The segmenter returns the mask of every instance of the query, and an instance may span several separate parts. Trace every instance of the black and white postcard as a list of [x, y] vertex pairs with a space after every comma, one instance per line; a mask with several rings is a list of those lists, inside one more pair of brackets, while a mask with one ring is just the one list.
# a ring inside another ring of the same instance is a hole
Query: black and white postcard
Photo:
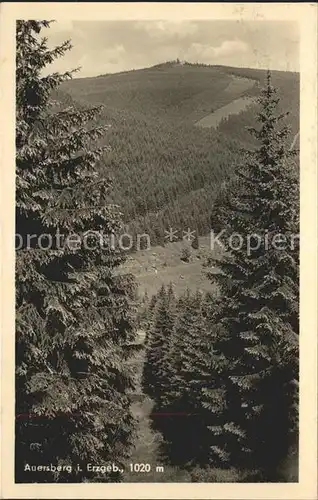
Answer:
[[1, 7], [1, 158], [3, 195], [2, 218], [2, 306], [2, 498], [207, 498], [315, 499], [317, 483], [316, 364], [317, 234], [317, 5], [308, 3], [66, 3], [3, 3]]

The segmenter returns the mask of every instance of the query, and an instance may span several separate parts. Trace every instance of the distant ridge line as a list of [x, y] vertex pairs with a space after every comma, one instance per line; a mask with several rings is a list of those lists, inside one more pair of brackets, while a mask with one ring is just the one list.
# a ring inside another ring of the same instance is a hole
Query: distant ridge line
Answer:
[[[230, 66], [218, 64], [195, 62], [191, 62], [184, 60], [172, 60], [141, 68], [134, 68], [111, 73], [106, 73], [93, 76], [89, 76], [80, 78], [78, 79], [91, 78], [99, 78], [106, 77], [114, 75], [125, 74], [133, 72], [143, 71], [147, 70], [173, 67], [180, 66], [180, 67], [185, 66], [208, 68], [211, 68], [223, 70], [253, 70], [262, 72], [266, 72], [268, 69], [273, 73], [288, 73], [299, 74], [299, 72], [295, 71], [279, 70], [270, 68], [262, 68], [235, 66]], [[72, 79], [76, 81], [76, 78]]]

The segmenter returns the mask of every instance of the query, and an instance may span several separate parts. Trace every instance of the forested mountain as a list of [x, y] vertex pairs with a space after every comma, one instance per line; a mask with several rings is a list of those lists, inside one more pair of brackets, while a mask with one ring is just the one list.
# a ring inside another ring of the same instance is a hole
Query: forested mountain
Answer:
[[[253, 104], [240, 113], [223, 119], [217, 128], [203, 128], [194, 126], [201, 118], [240, 98], [257, 96], [266, 73], [262, 70], [244, 69], [190, 64], [174, 61], [149, 68], [90, 78], [79, 78], [63, 83], [58, 98], [67, 103], [71, 100], [79, 105], [102, 104], [106, 106], [99, 119], [101, 125], [111, 125], [103, 140], [111, 149], [100, 162], [101, 171], [114, 178], [114, 197], [123, 211], [124, 219], [133, 234], [147, 232], [151, 238], [151, 244], [163, 244], [165, 231], [171, 226], [181, 230], [189, 227], [205, 235], [211, 227], [211, 208], [222, 183], [230, 179], [238, 161], [238, 155], [241, 145], [253, 146], [252, 139], [244, 127], [254, 125], [257, 103]], [[288, 120], [291, 126], [290, 143], [298, 131], [299, 91], [299, 74], [273, 71], [273, 83], [279, 90], [282, 97], [280, 106], [285, 110], [287, 103], [290, 114]]]
[[[266, 72], [264, 70], [221, 66], [212, 66], [171, 61], [148, 68], [114, 74], [102, 75], [98, 77], [80, 78], [64, 83], [61, 88], [77, 99], [82, 99], [87, 102], [100, 103], [116, 109], [141, 114], [166, 121], [170, 120], [174, 125], [181, 123], [193, 123], [203, 116], [231, 102], [235, 99], [244, 96], [254, 96], [259, 95], [259, 90], [264, 81]], [[299, 74], [294, 72], [272, 71], [273, 84], [280, 90], [282, 101], [282, 106], [292, 101], [295, 105], [295, 113], [291, 113], [297, 121], [297, 105], [299, 89]]]
[[[299, 190], [296, 143], [298, 135], [298, 75], [271, 72], [172, 61], [142, 70], [71, 81], [73, 71], [43, 76], [42, 69], [72, 48], [68, 41], [50, 50], [41, 33], [51, 22], [29, 20], [16, 23], [16, 235], [20, 240], [16, 249], [15, 416], [15, 482], [24, 483], [134, 482], [140, 472], [144, 481], [189, 482], [283, 482], [298, 481], [298, 474], [284, 474], [284, 462], [298, 456]], [[126, 256], [122, 248], [113, 248], [108, 239], [124, 230], [151, 235], [151, 252]], [[173, 242], [155, 251], [154, 244], [166, 244], [165, 229], [182, 238], [185, 228], [205, 235], [210, 229], [223, 230], [223, 249], [203, 248], [207, 235]], [[141, 292], [135, 264], [160, 291]], [[204, 289], [195, 273], [198, 265], [211, 285]], [[182, 294], [174, 277], [193, 283]], [[170, 281], [159, 286], [164, 268]], [[103, 234], [103, 245], [96, 245], [96, 236]], [[291, 111], [285, 123], [284, 109]]]

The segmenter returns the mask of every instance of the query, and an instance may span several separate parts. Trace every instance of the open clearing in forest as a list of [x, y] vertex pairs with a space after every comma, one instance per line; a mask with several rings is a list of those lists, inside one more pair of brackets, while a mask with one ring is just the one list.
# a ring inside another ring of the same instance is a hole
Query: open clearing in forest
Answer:
[[[147, 293], [149, 297], [157, 292], [162, 285], [167, 285], [171, 282], [177, 295], [180, 295], [188, 288], [192, 291], [200, 290], [205, 291], [212, 291], [214, 286], [207, 277], [205, 273], [207, 269], [204, 266], [209, 256], [219, 256], [217, 250], [212, 251], [210, 248], [210, 236], [199, 237], [199, 247], [196, 251], [186, 242], [180, 241], [168, 243], [164, 246], [155, 246], [148, 250], [141, 250], [128, 256], [125, 265], [121, 268], [125, 272], [133, 273], [138, 283], [140, 297]], [[181, 260], [182, 250], [187, 247], [190, 248], [191, 254], [189, 262], [184, 262]]]
[[255, 103], [255, 98], [249, 97], [241, 97], [222, 107], [211, 113], [200, 120], [194, 125], [205, 128], [209, 128], [212, 127], [217, 128], [220, 123], [223, 119], [227, 119], [234, 114], [238, 114], [247, 109], [247, 108]]

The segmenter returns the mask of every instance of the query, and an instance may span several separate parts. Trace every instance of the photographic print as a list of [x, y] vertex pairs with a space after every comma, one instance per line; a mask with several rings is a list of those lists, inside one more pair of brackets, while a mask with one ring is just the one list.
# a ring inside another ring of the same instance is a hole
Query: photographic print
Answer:
[[244, 18], [235, 8], [232, 17], [186, 15], [182, 18], [182, 5], [175, 5], [180, 17], [167, 15], [163, 4], [149, 19], [139, 4], [138, 15], [110, 19], [111, 4], [102, 6], [105, 14], [92, 19], [74, 15], [86, 4], [70, 5], [67, 20], [63, 15], [63, 5], [50, 4], [14, 19], [15, 182], [14, 191], [14, 339], [13, 482], [16, 486], [45, 487], [73, 484], [122, 486], [131, 483], [150, 488], [158, 483], [188, 483], [191, 488], [209, 483], [206, 498], [213, 498], [213, 488], [222, 483], [299, 485], [300, 444], [300, 230], [302, 134], [301, 117], [301, 22], [295, 18], [251, 16]]

